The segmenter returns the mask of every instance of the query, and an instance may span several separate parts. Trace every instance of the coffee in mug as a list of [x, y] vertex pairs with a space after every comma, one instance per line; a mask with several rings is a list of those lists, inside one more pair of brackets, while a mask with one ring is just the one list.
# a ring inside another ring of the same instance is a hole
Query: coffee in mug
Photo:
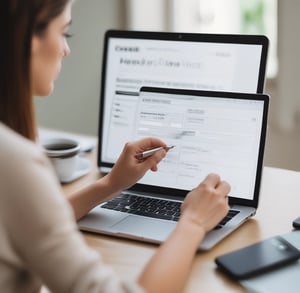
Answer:
[[73, 175], [76, 171], [78, 156], [80, 149], [80, 145], [77, 141], [72, 139], [58, 138], [54, 138], [48, 140], [43, 143], [43, 146], [47, 155], [51, 161], [54, 167], [56, 173], [59, 179], [62, 183], [70, 181]]

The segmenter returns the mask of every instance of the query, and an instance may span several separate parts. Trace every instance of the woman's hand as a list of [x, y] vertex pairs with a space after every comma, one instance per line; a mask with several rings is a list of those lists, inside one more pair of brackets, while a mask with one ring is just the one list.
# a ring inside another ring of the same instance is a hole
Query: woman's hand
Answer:
[[195, 224], [203, 229], [205, 233], [214, 228], [226, 215], [228, 211], [228, 194], [230, 190], [230, 185], [226, 182], [221, 180], [219, 175], [213, 174], [209, 174], [196, 188], [189, 192], [182, 205], [182, 220], [187, 221]]
[[199, 246], [199, 243], [204, 239], [206, 232], [214, 228], [221, 219], [225, 216], [228, 211], [228, 202], [227, 195], [230, 190], [228, 183], [221, 181], [219, 176], [214, 174], [209, 174], [201, 184], [190, 192], [188, 194], [182, 205], [182, 213], [179, 221], [175, 228], [168, 238], [159, 248], [146, 266], [139, 278], [139, 284], [148, 292], [162, 293], [169, 292], [183, 292], [186, 281], [188, 279], [194, 258], [195, 253]]
[[165, 157], [166, 153], [166, 149], [163, 149], [148, 157], [144, 159], [137, 159], [136, 156], [142, 152], [153, 148], [160, 147], [167, 148], [166, 144], [160, 140], [155, 138], [146, 138], [141, 140], [127, 143], [124, 148], [119, 158], [109, 174], [107, 176], [110, 184], [117, 190], [123, 190], [135, 184], [139, 179], [143, 177], [146, 172], [150, 169], [153, 171], [157, 171], [157, 164]]

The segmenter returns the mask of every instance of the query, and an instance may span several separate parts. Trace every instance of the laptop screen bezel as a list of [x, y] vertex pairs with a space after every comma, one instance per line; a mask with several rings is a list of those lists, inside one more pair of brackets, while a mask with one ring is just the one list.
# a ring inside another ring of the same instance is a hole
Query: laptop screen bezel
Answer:
[[[99, 116], [98, 135], [98, 143], [97, 164], [99, 168], [106, 168], [108, 169], [113, 167], [113, 163], [105, 162], [101, 161], [101, 154], [102, 150], [101, 148], [103, 129], [105, 95], [106, 87], [107, 57], [108, 57], [109, 41], [112, 38], [137, 39], [178, 41], [223, 43], [242, 44], [254, 44], [261, 45], [262, 49], [260, 63], [257, 87], [257, 93], [262, 93], [264, 88], [266, 64], [268, 46], [269, 42], [266, 36], [258, 35], [245, 35], [223, 34], [203, 34], [181, 33], [160, 32], [138, 31], [109, 30], [105, 33], [102, 66], [101, 83]], [[183, 196], [187, 193], [175, 189], [171, 191], [168, 187], [168, 191], [170, 191], [177, 196]], [[139, 184], [132, 189], [141, 189], [145, 191], [149, 189]], [[155, 191], [165, 193], [165, 190], [155, 186]], [[250, 205], [253, 206], [252, 202], [251, 200]]]

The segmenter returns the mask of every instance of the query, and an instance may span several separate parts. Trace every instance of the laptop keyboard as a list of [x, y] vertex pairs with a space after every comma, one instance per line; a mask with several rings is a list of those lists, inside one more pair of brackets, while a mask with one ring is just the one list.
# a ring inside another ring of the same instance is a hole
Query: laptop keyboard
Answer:
[[[101, 206], [101, 208], [104, 208], [127, 213], [149, 217], [162, 219], [174, 221], [178, 221], [180, 216], [181, 202], [172, 201], [160, 199], [145, 197], [138, 196], [130, 194], [122, 194]], [[215, 228], [216, 229], [222, 228], [226, 223], [240, 212], [236, 210], [229, 210], [228, 214], [222, 220]]]

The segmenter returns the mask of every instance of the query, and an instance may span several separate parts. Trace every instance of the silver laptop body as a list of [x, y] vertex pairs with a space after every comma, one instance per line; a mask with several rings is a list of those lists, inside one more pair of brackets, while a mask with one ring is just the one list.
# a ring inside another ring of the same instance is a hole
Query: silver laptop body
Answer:
[[[112, 116], [109, 121], [110, 129], [110, 137], [105, 141], [106, 145], [101, 147], [104, 152], [102, 159], [112, 157], [111, 151], [115, 151], [113, 144], [118, 142], [118, 133], [123, 129], [129, 129], [135, 139], [151, 136], [159, 137], [169, 145], [175, 145], [174, 149], [170, 150], [164, 160], [160, 163], [158, 172], [149, 172], [135, 185], [114, 201], [121, 201], [122, 196], [149, 198], [156, 200], [161, 199], [181, 203], [188, 191], [200, 183], [208, 173], [212, 172], [220, 174], [222, 178], [230, 183], [232, 188], [229, 197], [230, 206], [235, 215], [225, 224], [220, 226], [208, 233], [204, 241], [200, 244], [199, 249], [204, 250], [209, 249], [237, 228], [249, 218], [255, 214], [258, 204], [267, 123], [268, 103], [269, 99], [267, 95], [241, 93], [146, 87], [142, 87], [137, 95], [124, 92], [114, 94], [114, 100], [116, 113], [126, 113], [128, 108], [135, 115], [129, 125], [124, 125], [121, 118]], [[106, 208], [109, 204], [105, 203], [96, 207], [86, 216], [77, 223], [82, 231], [87, 231], [155, 243], [160, 243], [164, 241], [175, 227], [177, 219], [169, 220], [162, 218], [141, 215], [147, 209], [142, 207], [136, 215], [127, 210], [127, 206], [123, 204], [121, 210]], [[109, 171], [109, 167], [100, 165], [102, 171]], [[127, 118], [131, 117], [127, 112]]]

